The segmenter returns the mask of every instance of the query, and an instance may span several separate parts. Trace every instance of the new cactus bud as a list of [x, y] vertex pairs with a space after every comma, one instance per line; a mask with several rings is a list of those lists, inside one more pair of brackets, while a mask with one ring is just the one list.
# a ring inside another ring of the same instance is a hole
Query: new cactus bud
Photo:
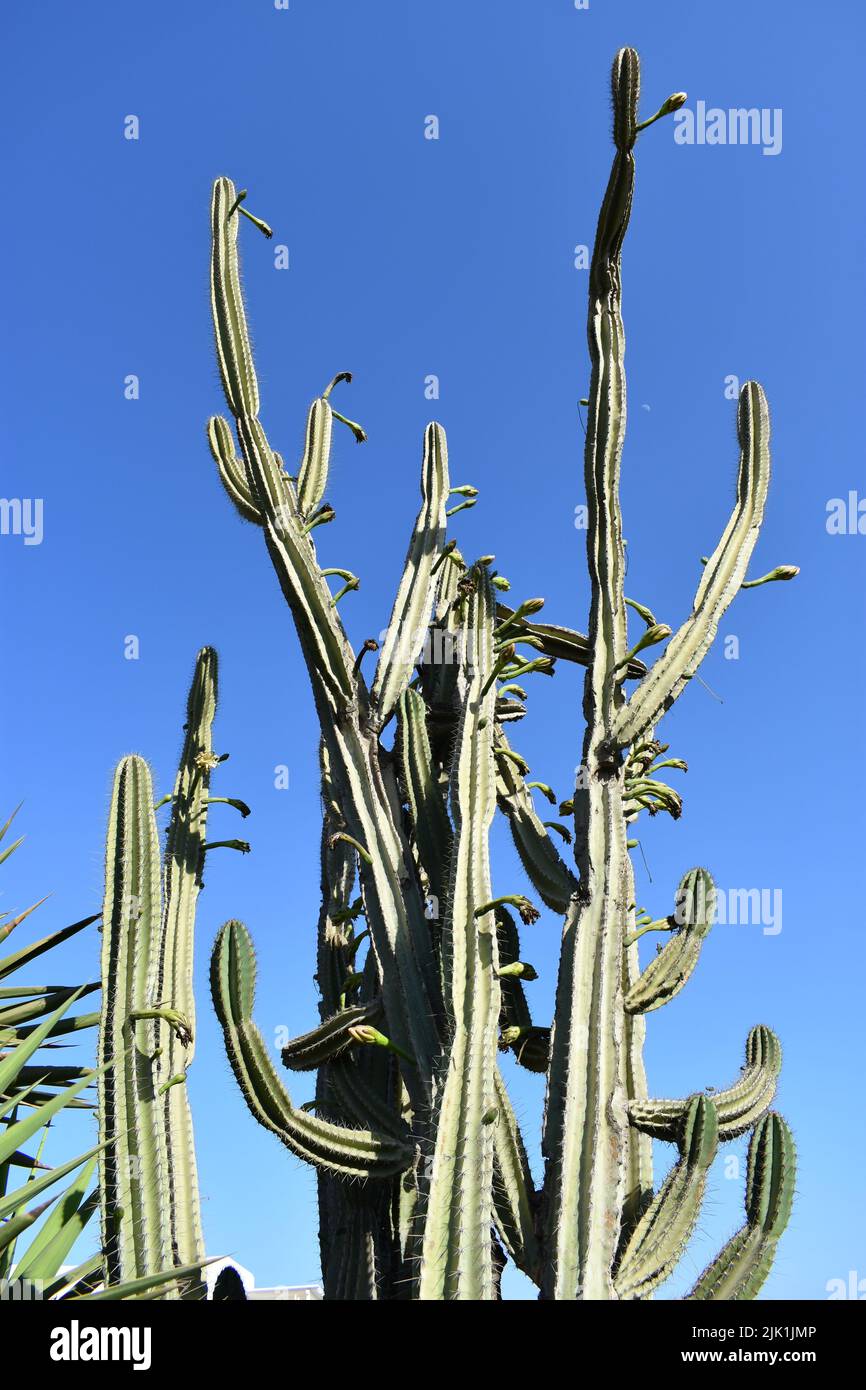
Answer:
[[385, 1035], [373, 1026], [364, 1024], [350, 1026], [347, 1031], [350, 1040], [361, 1045], [381, 1047], [394, 1052], [412, 1064], [413, 1058], [396, 1045]]
[[670, 95], [654, 115], [638, 125], [635, 129], [639, 132], [646, 129], [656, 121], [680, 109], [687, 99], [687, 94], [683, 92], [677, 92]]
[[625, 604], [633, 609], [644, 621], [649, 628], [655, 626], [657, 621], [652, 612], [648, 607], [634, 600], [624, 597]]
[[527, 790], [538, 789], [551, 804], [556, 804], [557, 799], [555, 794], [548, 784], [538, 781], [532, 781], [526, 783]]
[[672, 630], [667, 624], [651, 624], [638, 641], [617, 664], [617, 669], [630, 665], [637, 653], [670, 637]]
[[767, 583], [792, 580], [799, 574], [800, 570], [798, 566], [784, 565], [775, 568], [771, 571], [757, 579], [745, 581], [740, 585], [740, 589], [748, 589], [760, 586]]
[[475, 916], [480, 918], [485, 916], [500, 906], [510, 905], [515, 907], [522, 920], [525, 924], [532, 924], [540, 918], [540, 912], [524, 895], [505, 895], [480, 905], [475, 911]]
[[538, 973], [532, 965], [526, 962], [516, 961], [506, 965], [501, 966], [498, 972], [500, 978], [513, 977], [517, 977], [526, 982], [530, 982], [538, 979]]

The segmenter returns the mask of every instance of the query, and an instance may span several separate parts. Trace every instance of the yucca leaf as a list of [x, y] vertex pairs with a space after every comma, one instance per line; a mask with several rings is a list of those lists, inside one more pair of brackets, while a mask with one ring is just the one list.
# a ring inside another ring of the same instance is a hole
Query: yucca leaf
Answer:
[[97, 1155], [100, 1150], [100, 1145], [95, 1147], [55, 1168], [51, 1168], [40, 1177], [13, 1191], [0, 1197], [0, 1219], [4, 1219], [16, 1212], [21, 1205], [30, 1200]]
[[36, 1109], [33, 1114], [10, 1125], [0, 1137], [0, 1163], [5, 1162], [11, 1153], [15, 1151], [56, 1114], [66, 1106], [73, 1097], [99, 1074], [94, 1072], [68, 1090], [61, 1092], [50, 1101]]
[[66, 1190], [15, 1268], [14, 1279], [44, 1280], [56, 1277], [70, 1250], [98, 1207], [98, 1191], [94, 1191], [85, 1199], [85, 1194], [95, 1168], [96, 1158], [91, 1158], [71, 1185]]
[[[0, 978], [3, 978], [75, 935], [99, 919], [99, 913], [83, 919], [45, 937], [0, 960]], [[2, 936], [8, 935], [12, 928], [22, 921], [27, 914], [23, 914], [5, 927]]]

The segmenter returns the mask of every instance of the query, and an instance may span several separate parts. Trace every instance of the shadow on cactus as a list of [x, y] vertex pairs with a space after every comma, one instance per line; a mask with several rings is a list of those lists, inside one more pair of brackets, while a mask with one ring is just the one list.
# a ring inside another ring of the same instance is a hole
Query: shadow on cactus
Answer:
[[[321, 908], [318, 924], [319, 1023], [282, 1050], [289, 1071], [316, 1071], [315, 1102], [295, 1106], [253, 1021], [255, 958], [247, 928], [233, 921], [220, 931], [212, 962], [213, 994], [234, 1072], [253, 1115], [318, 1172], [322, 1276], [329, 1299], [496, 1300], [505, 1261], [511, 1258], [549, 1300], [647, 1299], [672, 1272], [697, 1222], [717, 1144], [751, 1131], [746, 1223], [700, 1278], [690, 1298], [751, 1299], [760, 1290], [790, 1211], [796, 1159], [786, 1123], [770, 1110], [780, 1066], [780, 1043], [765, 1026], [751, 1030], [741, 1078], [725, 1091], [675, 1100], [650, 1098], [643, 1063], [645, 1016], [676, 998], [696, 966], [715, 913], [715, 885], [703, 867], [684, 874], [670, 916], [659, 920], [636, 908], [631, 852], [640, 815], [681, 814], [682, 798], [659, 774], [686, 769], [658, 738], [660, 721], [697, 672], [726, 610], [740, 589], [794, 576], [790, 566], [749, 581], [746, 570], [761, 526], [770, 473], [768, 407], [757, 382], [742, 387], [737, 418], [740, 458], [734, 509], [698, 584], [691, 611], [675, 631], [626, 593], [619, 485], [626, 412], [620, 259], [632, 205], [637, 135], [686, 100], [676, 93], [649, 120], [639, 121], [639, 56], [623, 48], [612, 65], [615, 155], [597, 227], [589, 284], [588, 341], [591, 370], [585, 452], [591, 606], [587, 635], [539, 619], [540, 598], [508, 606], [491, 554], [468, 563], [448, 536], [448, 518], [477, 502], [475, 488], [450, 484], [445, 430], [435, 421], [424, 432], [419, 509], [384, 643], [351, 648], [339, 612], [360, 580], [347, 570], [320, 566], [315, 540], [336, 513], [326, 500], [333, 420], [343, 422], [361, 442], [365, 433], [330, 405], [341, 372], [310, 407], [303, 458], [291, 476], [266, 435], [240, 284], [237, 240], [242, 214], [270, 235], [226, 177], [213, 188], [211, 285], [218, 363], [231, 422], [216, 416], [206, 430], [220, 478], [239, 515], [259, 528], [296, 628], [321, 728]], [[505, 730], [526, 715], [525, 679], [552, 675], [561, 661], [585, 667], [582, 767], [574, 794], [547, 820], [540, 801], [558, 804], [551, 787], [533, 780]], [[504, 816], [535, 895], [563, 921], [554, 1019], [534, 1022], [526, 993], [537, 972], [524, 957], [518, 924], [532, 924], [540, 910], [511, 884], [492, 887], [487, 842], [497, 810]], [[543, 1182], [537, 1190], [498, 1065], [501, 1050], [546, 1079]], [[652, 1174], [653, 1140], [675, 1144], [679, 1158], [657, 1192]], [[638, 940], [649, 932], [667, 932], [666, 946], [642, 972]], [[649, 648], [665, 644], [651, 666], [643, 664]], [[393, 748], [381, 735], [395, 721]], [[628, 635], [629, 608], [640, 628]]]

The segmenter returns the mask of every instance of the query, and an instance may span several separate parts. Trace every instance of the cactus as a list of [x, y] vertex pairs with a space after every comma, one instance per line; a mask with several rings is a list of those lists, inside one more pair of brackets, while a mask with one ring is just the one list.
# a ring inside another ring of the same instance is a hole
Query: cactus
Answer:
[[[618, 487], [627, 413], [620, 259], [633, 199], [637, 135], [686, 100], [679, 92], [639, 122], [640, 60], [628, 47], [613, 64], [614, 160], [599, 219], [590, 273], [588, 339], [591, 372], [585, 454], [591, 608], [587, 635], [539, 618], [543, 600], [503, 603], [510, 586], [488, 553], [469, 565], [448, 535], [450, 517], [478, 501], [475, 487], [450, 485], [446, 432], [434, 421], [424, 431], [420, 507], [382, 648], [370, 638], [354, 652], [337, 605], [360, 581], [346, 569], [321, 567], [315, 546], [336, 512], [327, 500], [334, 417], [362, 441], [365, 433], [328, 403], [341, 372], [310, 408], [300, 469], [290, 476], [266, 435], [240, 283], [238, 241], [240, 196], [229, 178], [216, 179], [211, 206], [213, 319], [221, 381], [236, 435], [221, 416], [207, 423], [208, 442], [224, 487], [239, 514], [259, 528], [298, 634], [321, 730], [321, 903], [317, 931], [318, 1023], [283, 1048], [282, 1061], [291, 1072], [316, 1071], [315, 1099], [299, 1106], [290, 1099], [253, 1019], [255, 957], [249, 933], [235, 920], [221, 928], [212, 957], [213, 995], [232, 1067], [253, 1116], [318, 1171], [322, 1268], [326, 1299], [494, 1300], [507, 1257], [537, 1284], [543, 1299], [633, 1299], [650, 1297], [675, 1267], [697, 1220], [717, 1144], [752, 1130], [746, 1225], [700, 1279], [692, 1298], [753, 1297], [759, 1288], [790, 1210], [794, 1147], [782, 1121], [768, 1115], [780, 1071], [781, 1047], [768, 1027], [751, 1031], [741, 1079], [713, 1097], [651, 1100], [642, 1060], [647, 1014], [674, 1000], [695, 970], [714, 915], [716, 889], [703, 867], [683, 876], [673, 914], [658, 920], [635, 904], [632, 827], [642, 813], [681, 815], [683, 798], [657, 774], [688, 769], [656, 739], [659, 721], [693, 678], [735, 593], [796, 572], [788, 565], [758, 580], [746, 579], [769, 483], [769, 415], [760, 385], [743, 386], [736, 419], [741, 453], [734, 509], [717, 548], [706, 561], [691, 613], [676, 631], [623, 592], [625, 565]], [[585, 667], [581, 775], [558, 820], [546, 820], [540, 798], [557, 805], [554, 789], [534, 775], [503, 730], [526, 716], [525, 677], [553, 675], [560, 661]], [[513, 908], [526, 926], [539, 919], [535, 898], [563, 919], [554, 1018], [534, 1022], [530, 1005], [535, 970], [524, 955]], [[537, 1188], [496, 1056], [500, 1049], [546, 1079], [542, 1183]], [[488, 844], [497, 809], [509, 827], [531, 894], [491, 882]], [[652, 1141], [675, 1143], [679, 1160], [654, 1195]], [[669, 934], [656, 959], [641, 971], [639, 940], [652, 931]], [[629, 607], [644, 626], [629, 638]], [[393, 747], [382, 737], [394, 719]]]
[[[185, 1081], [194, 1050], [196, 1028], [192, 982], [194, 923], [205, 852], [215, 844], [206, 842], [210, 774], [220, 760], [213, 752], [211, 732], [217, 701], [217, 657], [210, 647], [199, 653], [188, 698], [184, 745], [173, 791], [164, 862], [160, 855], [152, 779], [147, 763], [136, 754], [123, 758], [115, 770], [107, 837], [102, 959], [103, 996], [98, 1043], [101, 1213], [105, 1284], [110, 1287], [145, 1281], [148, 1287], [168, 1270], [190, 1271], [189, 1276], [161, 1290], [165, 1298], [204, 1296], [199, 1273], [204, 1257], [192, 1124]], [[246, 815], [247, 806], [232, 799], [228, 799]]]
[[779, 1115], [768, 1111], [754, 1128], [749, 1148], [746, 1199], [746, 1224], [728, 1243], [702, 1275], [688, 1297], [692, 1300], [749, 1300], [756, 1297], [769, 1273], [779, 1239], [789, 1220], [793, 1201], [796, 1172], [796, 1155], [790, 1129]]

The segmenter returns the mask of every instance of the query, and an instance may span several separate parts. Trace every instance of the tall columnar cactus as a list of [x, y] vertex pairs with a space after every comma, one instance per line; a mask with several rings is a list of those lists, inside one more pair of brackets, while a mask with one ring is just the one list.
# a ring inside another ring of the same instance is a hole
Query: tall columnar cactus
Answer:
[[[794, 1149], [784, 1122], [769, 1113], [782, 1059], [777, 1038], [766, 1026], [751, 1030], [741, 1078], [724, 1092], [675, 1100], [650, 1098], [643, 1063], [645, 1015], [676, 998], [696, 966], [716, 911], [714, 882], [703, 867], [683, 875], [671, 915], [657, 919], [635, 905], [631, 828], [642, 812], [681, 815], [682, 799], [658, 774], [687, 767], [657, 739], [658, 722], [695, 674], [727, 607], [742, 586], [762, 518], [769, 477], [769, 417], [761, 386], [747, 382], [737, 407], [740, 460], [735, 506], [721, 540], [705, 566], [690, 615], [676, 632], [627, 595], [618, 484], [626, 418], [620, 259], [632, 204], [637, 134], [686, 100], [676, 93], [648, 121], [638, 121], [639, 60], [624, 48], [613, 65], [614, 160], [599, 219], [590, 276], [588, 335], [591, 376], [585, 458], [591, 605], [588, 635], [539, 620], [540, 598], [508, 606], [490, 554], [469, 565], [447, 535], [449, 515], [475, 503], [475, 488], [450, 486], [445, 431], [435, 421], [425, 429], [419, 510], [378, 663], [369, 683], [361, 662], [378, 644], [369, 639], [354, 653], [337, 605], [360, 581], [347, 570], [320, 566], [313, 532], [336, 515], [326, 499], [331, 439], [333, 382], [311, 405], [300, 469], [290, 476], [266, 435], [240, 285], [237, 239], [245, 194], [220, 177], [213, 189], [211, 286], [218, 361], [233, 428], [220, 416], [208, 422], [208, 438], [221, 480], [240, 516], [259, 526], [298, 633], [320, 723], [323, 819], [317, 961], [320, 1023], [282, 1049], [288, 1070], [317, 1072], [315, 1101], [293, 1104], [252, 1018], [255, 964], [251, 939], [240, 922], [226, 923], [213, 950], [212, 988], [233, 1068], [253, 1115], [319, 1171], [320, 1235], [326, 1298], [494, 1299], [508, 1257], [552, 1300], [648, 1298], [672, 1271], [697, 1221], [716, 1145], [752, 1130], [746, 1225], [699, 1280], [692, 1298], [755, 1297], [790, 1211]], [[548, 820], [541, 801], [558, 802], [550, 786], [535, 779], [504, 730], [527, 714], [523, 677], [551, 674], [561, 661], [585, 667], [583, 758], [574, 795]], [[535, 894], [564, 920], [553, 1026], [534, 1023], [528, 997], [536, 971], [524, 957], [516, 918], [529, 925], [541, 914], [515, 883], [504, 894], [491, 885], [488, 841], [498, 808]], [[497, 1060], [497, 1048], [546, 1078], [543, 1185], [537, 1190]], [[675, 1143], [680, 1157], [657, 1193], [653, 1192], [652, 1141]], [[639, 938], [664, 930], [669, 942], [642, 972]], [[649, 671], [638, 654], [663, 641], [668, 645]], [[638, 640], [628, 638], [628, 607], [644, 626]], [[393, 718], [393, 747], [381, 738]], [[575, 868], [563, 855], [573, 840]]]
[[[151, 772], [143, 759], [133, 754], [122, 759], [115, 772], [107, 838], [102, 960], [103, 1002], [99, 1037], [99, 1055], [100, 1181], [105, 1280], [109, 1286], [150, 1277], [170, 1269], [193, 1269], [193, 1276], [179, 1289], [192, 1298], [202, 1294], [195, 1270], [204, 1259], [192, 1125], [185, 1081], [194, 1050], [195, 1018], [192, 979], [195, 914], [206, 851], [217, 846], [206, 842], [210, 774], [218, 762], [210, 740], [217, 699], [217, 656], [206, 647], [198, 655], [188, 699], [183, 749], [173, 792], [165, 855], [161, 863]], [[164, 1297], [178, 1297], [179, 1287], [169, 1286]], [[223, 842], [245, 850], [243, 842]], [[231, 801], [245, 815], [246, 805]]]

